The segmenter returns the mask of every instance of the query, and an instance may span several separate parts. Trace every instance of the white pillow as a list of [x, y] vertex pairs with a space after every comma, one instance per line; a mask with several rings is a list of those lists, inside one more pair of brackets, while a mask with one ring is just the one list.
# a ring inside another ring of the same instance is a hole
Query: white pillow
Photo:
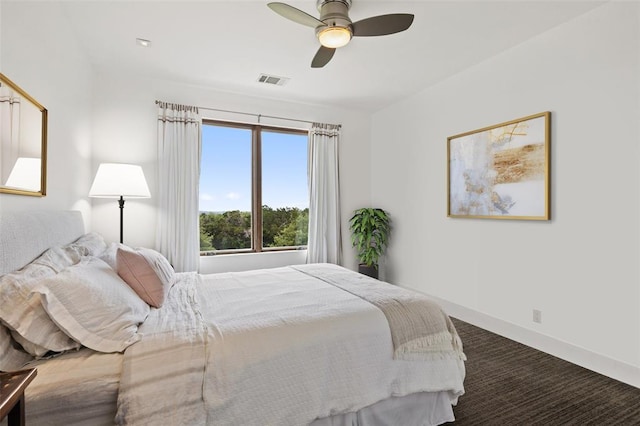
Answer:
[[132, 251], [134, 249], [121, 243], [111, 242], [107, 247], [98, 257], [106, 263], [115, 271], [117, 270], [117, 250], [120, 249]]
[[135, 292], [119, 277], [112, 268], [103, 261], [94, 257], [87, 257], [76, 265], [70, 267], [53, 277], [46, 278], [33, 292], [41, 295], [41, 302], [51, 319], [67, 334], [83, 345], [100, 352], [121, 352], [142, 337], [137, 331], [139, 326], [146, 318], [149, 313], [149, 306], [137, 296]]
[[[54, 247], [49, 249], [36, 259], [19, 271], [10, 274], [14, 275], [17, 274], [27, 278], [49, 274], [52, 272], [57, 273], [66, 268], [79, 262], [82, 256], [75, 247], [67, 246], [62, 247]], [[51, 270], [46, 272], [40, 271], [40, 267], [46, 267]], [[5, 274], [2, 278], [6, 276]]]
[[99, 234], [94, 232], [90, 232], [82, 236], [68, 246], [71, 248], [77, 249], [80, 252], [81, 256], [98, 256], [104, 252], [107, 248], [107, 244], [105, 242], [103, 237]]
[[51, 351], [59, 352], [79, 348], [80, 344], [72, 339], [59, 329], [46, 312], [40, 302], [40, 298], [32, 295], [32, 290], [37, 287], [48, 277], [53, 277], [58, 272], [78, 262], [80, 258], [76, 251], [56, 247], [48, 250], [42, 255], [19, 271], [14, 272], [0, 276], [0, 319], [10, 330], [15, 340], [20, 343], [27, 352], [33, 356], [40, 357]]

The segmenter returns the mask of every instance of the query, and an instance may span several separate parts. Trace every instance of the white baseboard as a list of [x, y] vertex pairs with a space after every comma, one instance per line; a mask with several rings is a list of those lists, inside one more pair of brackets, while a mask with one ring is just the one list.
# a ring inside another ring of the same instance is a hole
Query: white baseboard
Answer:
[[556, 339], [491, 316], [433, 296], [428, 296], [437, 302], [451, 316], [497, 334], [552, 355], [606, 376], [636, 387], [640, 389], [640, 368], [590, 351], [586, 349]]

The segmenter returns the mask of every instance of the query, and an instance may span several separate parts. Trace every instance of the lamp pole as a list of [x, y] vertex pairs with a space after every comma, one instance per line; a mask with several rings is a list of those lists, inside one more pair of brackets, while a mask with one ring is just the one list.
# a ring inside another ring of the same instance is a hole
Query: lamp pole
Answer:
[[124, 196], [120, 196], [119, 201], [118, 199], [120, 211], [120, 243], [123, 244], [123, 213], [125, 201], [123, 197]]

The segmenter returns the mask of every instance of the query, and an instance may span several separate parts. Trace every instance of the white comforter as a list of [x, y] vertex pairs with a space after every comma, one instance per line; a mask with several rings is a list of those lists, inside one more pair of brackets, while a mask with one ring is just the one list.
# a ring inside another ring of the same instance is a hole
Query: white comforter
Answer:
[[118, 403], [117, 423], [140, 425], [174, 424], [189, 425], [307, 425], [315, 419], [339, 413], [354, 411], [392, 396], [401, 396], [420, 391], [448, 391], [453, 404], [463, 392], [464, 364], [459, 357], [445, 356], [427, 361], [394, 360], [391, 338], [386, 318], [379, 309], [358, 297], [291, 268], [209, 275], [181, 274], [162, 309], [153, 311], [140, 329], [144, 338], [126, 350]]

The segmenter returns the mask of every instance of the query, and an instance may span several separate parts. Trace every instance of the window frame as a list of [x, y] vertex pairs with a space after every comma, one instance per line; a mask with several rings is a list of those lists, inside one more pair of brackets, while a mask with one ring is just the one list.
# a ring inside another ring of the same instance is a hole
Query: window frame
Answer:
[[202, 126], [208, 125], [252, 130], [251, 131], [251, 186], [252, 190], [251, 213], [251, 248], [214, 250], [210, 251], [200, 251], [200, 257], [228, 254], [238, 254], [306, 250], [308, 246], [263, 247], [262, 180], [262, 131], [264, 130], [273, 132], [298, 135], [307, 137], [307, 150], [308, 148], [308, 142], [309, 130], [281, 127], [268, 125], [227, 121], [211, 119], [202, 119]]

